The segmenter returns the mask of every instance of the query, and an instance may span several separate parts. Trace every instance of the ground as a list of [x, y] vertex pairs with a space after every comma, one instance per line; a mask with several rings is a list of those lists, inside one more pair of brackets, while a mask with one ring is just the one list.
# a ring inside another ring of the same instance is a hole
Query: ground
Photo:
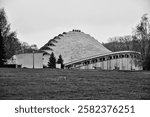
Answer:
[[5, 99], [9, 100], [9, 99], [13, 100], [20, 99], [49, 100], [70, 99], [99, 99], [97, 100], [110, 99], [118, 100], [125, 99], [125, 100], [132, 99], [136, 100], [139, 99], [150, 99], [150, 72], [146, 71], [138, 71], [140, 72], [132, 71], [111, 71], [89, 70], [75, 70], [43, 69], [16, 69], [0, 68], [0, 98], [1, 100]]

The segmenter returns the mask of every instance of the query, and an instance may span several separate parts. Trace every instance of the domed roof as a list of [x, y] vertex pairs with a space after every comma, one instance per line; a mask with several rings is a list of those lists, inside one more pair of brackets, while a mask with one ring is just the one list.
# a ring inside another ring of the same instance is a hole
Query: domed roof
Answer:
[[48, 53], [49, 53], [53, 52], [57, 59], [60, 54], [61, 54], [65, 64], [66, 63], [76, 60], [92, 56], [99, 54], [102, 54], [111, 52], [111, 51], [107, 49], [99, 42], [93, 37], [92, 37], [88, 34], [84, 34], [86, 33], [79, 31], [81, 30], [73, 30], [71, 31], [62, 33], [47, 42], [40, 50], [44, 51]]

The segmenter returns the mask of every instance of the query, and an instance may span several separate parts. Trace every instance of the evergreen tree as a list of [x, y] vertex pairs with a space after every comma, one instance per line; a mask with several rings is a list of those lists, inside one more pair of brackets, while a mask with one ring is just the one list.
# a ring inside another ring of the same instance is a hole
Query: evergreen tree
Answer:
[[4, 67], [3, 66], [6, 61], [6, 58], [5, 53], [6, 55], [5, 51], [3, 38], [1, 28], [0, 31], [0, 67]]
[[64, 67], [63, 60], [61, 55], [59, 55], [59, 57], [57, 61], [57, 64], [61, 64], [61, 68], [63, 69]]
[[56, 68], [56, 59], [53, 52], [52, 52], [49, 59], [48, 66], [50, 68]]

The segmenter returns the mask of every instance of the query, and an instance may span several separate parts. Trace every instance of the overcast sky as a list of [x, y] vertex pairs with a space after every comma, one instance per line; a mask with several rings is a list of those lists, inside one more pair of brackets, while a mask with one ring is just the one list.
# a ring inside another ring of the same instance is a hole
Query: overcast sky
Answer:
[[140, 20], [141, 16], [146, 13], [150, 14], [150, 0], [0, 0], [0, 7], [4, 7], [8, 18], [9, 23], [11, 23], [11, 28], [17, 32], [17, 35], [20, 41], [24, 41], [30, 44], [37, 44], [39, 48], [44, 45], [47, 41], [57, 35], [66, 31], [67, 32], [73, 29], [79, 29], [84, 32], [89, 34], [95, 38], [100, 42], [107, 42], [108, 38], [110, 37], [127, 35], [131, 34], [133, 28], [137, 25]]

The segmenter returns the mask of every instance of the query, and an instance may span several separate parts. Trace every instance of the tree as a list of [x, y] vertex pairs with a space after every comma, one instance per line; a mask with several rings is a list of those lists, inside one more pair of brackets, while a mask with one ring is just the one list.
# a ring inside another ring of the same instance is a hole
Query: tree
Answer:
[[146, 51], [148, 51], [146, 56], [143, 62], [143, 66], [144, 70], [150, 70], [150, 40], [147, 42], [149, 43], [148, 50]]
[[6, 54], [6, 58], [9, 59], [14, 55], [17, 54], [22, 53], [21, 50], [21, 44], [18, 39], [17, 40], [16, 33], [15, 32], [11, 32], [11, 34], [7, 36], [4, 40], [5, 46], [5, 50], [7, 53]]
[[23, 53], [32, 53], [33, 51], [33, 50], [37, 52], [37, 47], [36, 45], [36, 50], [32, 49], [32, 44], [31, 46], [27, 44], [29, 43], [24, 42], [20, 42], [17, 37], [17, 33], [14, 31], [9, 31], [11, 30], [10, 25], [9, 23], [8, 25], [6, 14], [4, 9], [0, 9], [0, 22], [1, 36], [3, 37], [3, 41], [6, 54], [4, 55], [6, 55], [6, 59], [10, 59], [13, 55]]
[[9, 32], [9, 28], [6, 28], [7, 22], [6, 15], [4, 9], [0, 9], [0, 27], [2, 32], [0, 33], [3, 33], [4, 28], [6, 33], [8, 30]]
[[6, 55], [4, 42], [3, 31], [4, 28], [7, 23], [6, 17], [5, 14], [4, 9], [0, 9], [0, 67], [1, 67], [5, 64], [6, 60]]
[[15, 31], [11, 32], [13, 31], [10, 31], [10, 24], [8, 24], [6, 14], [4, 9], [0, 9], [0, 24], [1, 34], [3, 38], [5, 48], [6, 54], [6, 58], [8, 59], [12, 57], [14, 55], [19, 53], [21, 49], [21, 45], [17, 38], [16, 33]]
[[131, 35], [127, 35], [125, 36], [121, 36], [110, 38], [109, 37], [109, 42], [108, 43], [104, 43], [103, 45], [110, 50], [114, 52], [117, 51], [119, 51], [132, 50], [133, 46], [132, 45], [132, 36]]
[[31, 45], [31, 46], [27, 43], [26, 42], [22, 42], [21, 45], [21, 52], [19, 53], [32, 53], [34, 50], [34, 52], [38, 52], [38, 49], [36, 44]]
[[139, 47], [138, 47], [141, 53], [143, 64], [143, 69], [147, 70], [149, 68], [150, 64], [148, 66], [144, 64], [146, 63], [150, 63], [147, 61], [150, 61], [150, 59], [148, 59], [150, 55], [149, 54], [150, 48], [149, 50], [150, 46], [150, 42], [149, 44], [150, 38], [150, 25], [149, 20], [147, 16], [147, 14], [144, 14], [142, 17], [140, 22], [137, 26], [134, 32], [134, 40], [138, 42], [139, 42]]
[[142, 56], [143, 61], [144, 59], [145, 58], [148, 51], [146, 50], [148, 50], [148, 46], [149, 46], [148, 40], [150, 40], [150, 26], [149, 21], [147, 15], [148, 14], [144, 14], [142, 17], [140, 22], [137, 26], [134, 33], [136, 34], [134, 34], [136, 38], [133, 38], [140, 41], [140, 48]]
[[3, 39], [1, 29], [0, 30], [0, 67], [4, 67], [3, 66], [5, 63], [6, 62], [5, 51]]
[[61, 55], [59, 55], [59, 57], [57, 61], [57, 64], [61, 64], [61, 68], [63, 69], [64, 67], [63, 60]]
[[56, 59], [53, 52], [52, 52], [49, 59], [48, 66], [50, 68], [56, 68]]

